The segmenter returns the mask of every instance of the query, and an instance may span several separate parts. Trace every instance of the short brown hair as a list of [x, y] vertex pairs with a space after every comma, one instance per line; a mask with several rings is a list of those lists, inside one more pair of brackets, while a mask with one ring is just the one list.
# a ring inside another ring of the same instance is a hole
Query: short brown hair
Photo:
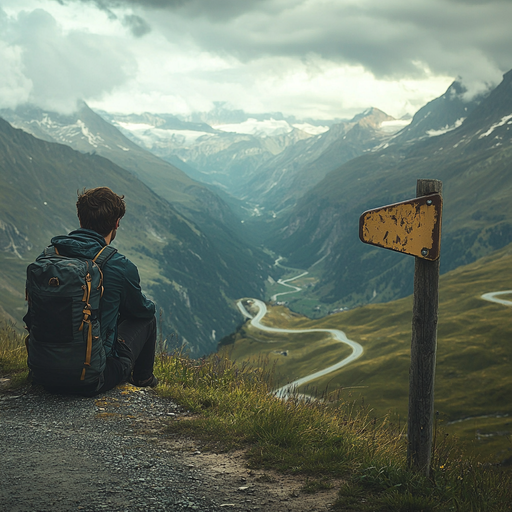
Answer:
[[82, 193], [78, 192], [77, 209], [77, 213], [81, 227], [95, 231], [103, 236], [107, 236], [116, 226], [117, 220], [124, 216], [126, 209], [124, 199], [124, 195], [120, 196], [116, 194], [108, 187], [100, 187], [92, 189], [86, 190], [85, 187]]

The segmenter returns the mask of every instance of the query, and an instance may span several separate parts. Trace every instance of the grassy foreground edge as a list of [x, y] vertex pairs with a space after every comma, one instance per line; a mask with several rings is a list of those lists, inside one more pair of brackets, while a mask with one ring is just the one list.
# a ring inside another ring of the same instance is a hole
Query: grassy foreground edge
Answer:
[[[342, 480], [334, 510], [353, 511], [512, 511], [512, 477], [499, 466], [478, 463], [461, 455], [455, 442], [437, 432], [433, 459], [431, 477], [427, 479], [411, 472], [405, 463], [406, 437], [402, 429], [385, 418], [379, 421], [369, 416], [367, 410], [343, 399], [340, 394], [333, 393], [320, 400], [307, 402], [299, 399], [280, 400], [273, 395], [273, 370], [237, 364], [217, 354], [197, 360], [180, 353], [158, 355], [155, 371], [161, 383], [157, 389], [163, 400], [171, 399], [195, 414], [185, 419], [169, 420], [169, 431], [196, 438], [207, 448], [218, 450], [245, 449], [248, 467], [270, 469], [304, 476], [306, 483], [302, 491], [310, 492], [331, 486], [331, 480]], [[26, 355], [23, 339], [11, 326], [4, 324], [0, 330], [0, 377], [9, 379], [9, 384], [2, 388], [4, 392], [27, 385]]]

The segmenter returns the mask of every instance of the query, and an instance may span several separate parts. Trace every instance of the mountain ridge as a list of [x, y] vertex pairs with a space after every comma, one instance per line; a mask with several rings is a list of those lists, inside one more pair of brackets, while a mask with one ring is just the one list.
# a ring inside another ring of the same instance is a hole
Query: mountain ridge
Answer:
[[139, 267], [143, 285], [162, 310], [163, 336], [168, 338], [170, 348], [185, 343], [191, 353], [198, 355], [214, 350], [217, 336], [223, 336], [239, 323], [239, 314], [232, 302], [240, 295], [249, 292], [262, 296], [267, 267], [249, 258], [236, 259], [236, 255], [220, 254], [212, 240], [194, 222], [186, 218], [171, 205], [141, 182], [132, 174], [99, 155], [80, 153], [65, 145], [47, 142], [36, 138], [0, 119], [0, 275], [3, 284], [0, 290], [0, 304], [9, 315], [20, 323], [25, 309], [23, 292], [26, 265], [36, 257], [55, 235], [67, 233], [78, 226], [75, 203], [77, 190], [103, 185], [125, 195], [128, 209], [114, 244]]
[[322, 179], [327, 173], [343, 163], [370, 150], [391, 137], [390, 133], [379, 130], [383, 122], [395, 119], [373, 106], [349, 121], [332, 125], [328, 131], [314, 138], [310, 138], [299, 142], [258, 167], [255, 177], [247, 182], [242, 197], [247, 198], [251, 195], [252, 199], [267, 209], [277, 212], [294, 205], [303, 194]]
[[512, 113], [511, 96], [512, 73], [508, 73], [501, 84], [481, 101], [458, 128], [437, 136], [391, 144], [351, 160], [332, 172], [299, 200], [293, 211], [279, 222], [270, 241], [271, 246], [287, 259], [289, 265], [306, 268], [323, 258], [324, 273], [320, 278], [313, 295], [322, 301], [344, 305], [394, 299], [411, 293], [412, 259], [400, 255], [363, 245], [358, 240], [358, 218], [363, 211], [414, 197], [416, 180], [421, 176], [443, 180], [445, 197], [441, 265], [443, 272], [472, 261], [508, 243], [512, 235], [512, 217], [507, 206], [512, 189], [510, 175], [507, 171], [512, 153], [512, 119], [506, 117]]
[[82, 103], [78, 111], [65, 116], [26, 105], [13, 110], [3, 109], [0, 114], [17, 127], [42, 139], [66, 144], [83, 153], [99, 154], [135, 175], [160, 196], [174, 205], [179, 212], [197, 224], [203, 232], [208, 232], [211, 241], [223, 258], [231, 258], [231, 254], [238, 255], [240, 260], [253, 261], [255, 268], [262, 263], [269, 264], [271, 259], [252, 244], [238, 218], [227, 203], [216, 193], [201, 183], [192, 179], [179, 168], [151, 153], [125, 137], [118, 129], [90, 109], [86, 104]]

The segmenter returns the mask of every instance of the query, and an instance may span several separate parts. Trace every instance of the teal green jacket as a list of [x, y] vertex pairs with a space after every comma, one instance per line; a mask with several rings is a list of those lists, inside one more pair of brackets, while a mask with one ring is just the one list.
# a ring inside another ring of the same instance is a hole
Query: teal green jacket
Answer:
[[[105, 352], [107, 357], [115, 355], [113, 350], [114, 342], [117, 338], [117, 327], [120, 320], [130, 318], [150, 319], [155, 313], [155, 304], [145, 296], [140, 287], [140, 279], [137, 267], [126, 257], [116, 252], [103, 266], [104, 292], [100, 304], [100, 323]], [[106, 244], [104, 237], [94, 231], [81, 228], [66, 235], [53, 237], [51, 242], [63, 256], [93, 259]]]

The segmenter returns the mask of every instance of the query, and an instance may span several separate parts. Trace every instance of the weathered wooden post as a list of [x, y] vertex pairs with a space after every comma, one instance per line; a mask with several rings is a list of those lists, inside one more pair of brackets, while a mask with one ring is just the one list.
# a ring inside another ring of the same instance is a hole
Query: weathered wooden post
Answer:
[[[414, 289], [411, 352], [411, 362], [409, 378], [408, 446], [407, 459], [410, 466], [425, 475], [429, 476], [432, 451], [434, 405], [434, 392], [437, 340], [438, 300], [440, 258], [432, 261], [415, 257]], [[442, 195], [442, 182], [435, 180], [417, 180], [417, 197], [424, 196], [435, 193]]]
[[442, 208], [442, 183], [437, 180], [423, 180], [417, 180], [417, 198], [407, 201], [364, 212], [360, 218], [360, 238], [363, 242], [415, 256], [414, 297], [413, 311], [409, 399], [407, 460], [410, 467], [426, 476], [429, 476], [432, 451], [435, 367], [437, 342], [439, 266]]

